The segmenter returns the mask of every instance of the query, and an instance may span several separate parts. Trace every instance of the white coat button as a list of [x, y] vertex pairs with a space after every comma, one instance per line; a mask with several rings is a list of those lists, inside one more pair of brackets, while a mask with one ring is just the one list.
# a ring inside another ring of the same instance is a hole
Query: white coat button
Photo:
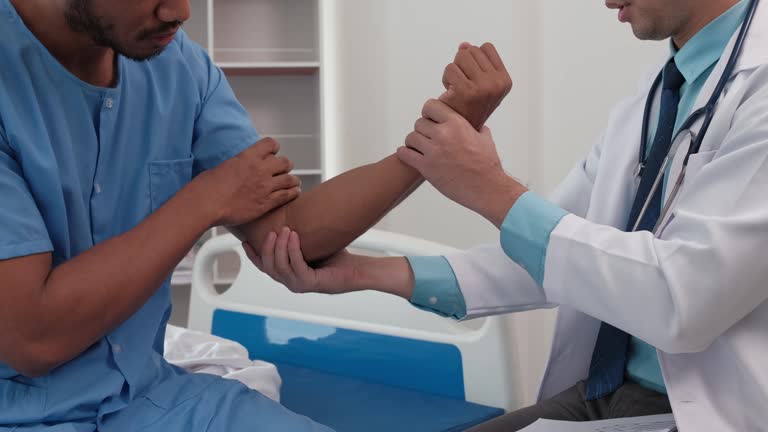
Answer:
[[429, 299], [429, 303], [432, 305], [436, 305], [438, 302], [438, 298], [436, 297], [432, 297]]
[[114, 344], [112, 348], [114, 353], [118, 354], [122, 352], [122, 346], [119, 344]]
[[114, 104], [114, 102], [112, 98], [106, 98], [105, 103], [106, 108], [110, 109], [113, 108]]
[[102, 191], [101, 187], [99, 183], [95, 183], [94, 186], [94, 190], [96, 194], [100, 194]]

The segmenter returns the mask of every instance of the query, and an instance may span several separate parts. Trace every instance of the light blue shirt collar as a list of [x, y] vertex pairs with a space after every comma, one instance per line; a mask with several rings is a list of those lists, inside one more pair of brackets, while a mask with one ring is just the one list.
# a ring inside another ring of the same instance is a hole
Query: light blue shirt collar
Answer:
[[701, 30], [678, 51], [670, 40], [671, 52], [675, 59], [676, 64], [688, 84], [692, 83], [713, 66], [721, 57], [731, 38], [722, 35], [733, 35], [743, 22], [748, 9], [749, 0], [742, 0], [727, 11], [714, 20]]

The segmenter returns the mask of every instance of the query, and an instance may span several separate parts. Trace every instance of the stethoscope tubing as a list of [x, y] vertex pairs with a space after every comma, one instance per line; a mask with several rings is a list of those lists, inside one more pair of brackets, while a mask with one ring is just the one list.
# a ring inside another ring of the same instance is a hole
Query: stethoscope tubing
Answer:
[[[656, 234], [671, 208], [685, 178], [688, 162], [691, 156], [699, 152], [707, 131], [714, 117], [716, 105], [723, 93], [737, 63], [756, 11], [759, 0], [750, 0], [749, 9], [723, 73], [706, 105], [692, 113], [686, 120], [672, 139], [673, 142], [677, 140], [681, 132], [689, 130], [698, 119], [704, 116], [702, 127], [697, 135], [692, 134], [692, 140], [682, 165], [681, 172], [676, 179], [675, 184], [663, 208], [652, 232]], [[651, 109], [654, 98], [662, 79], [661, 72], [653, 83], [645, 106], [637, 177], [642, 176], [644, 172], [646, 148], [648, 141], [648, 132]], [[644, 217], [657, 190], [663, 182], [668, 164], [671, 160], [672, 150], [665, 158], [632, 230], [636, 231]]]

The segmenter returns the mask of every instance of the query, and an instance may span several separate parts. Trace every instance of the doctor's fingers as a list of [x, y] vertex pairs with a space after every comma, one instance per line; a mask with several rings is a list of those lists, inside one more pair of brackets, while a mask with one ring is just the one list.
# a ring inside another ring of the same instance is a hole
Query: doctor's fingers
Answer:
[[436, 99], [429, 99], [424, 105], [422, 109], [422, 117], [429, 119], [437, 123], [443, 123], [460, 118], [464, 118], [443, 101]]
[[417, 170], [423, 175], [423, 169], [426, 162], [426, 157], [422, 154], [417, 151], [407, 147], [403, 146], [398, 148], [397, 153], [398, 158], [405, 164]]
[[301, 293], [314, 291], [314, 271], [306, 262], [301, 251], [299, 237], [298, 233], [285, 228], [278, 236], [274, 249], [275, 263], [275, 270], [277, 274], [272, 278], [283, 284], [291, 291], [295, 293]]
[[275, 271], [275, 258], [274, 254], [275, 250], [275, 246], [277, 239], [277, 234], [271, 231], [267, 236], [262, 245], [260, 254], [261, 260], [261, 265], [260, 269], [265, 273], [274, 279], [278, 275]]
[[295, 288], [291, 286], [294, 281], [293, 272], [290, 265], [290, 261], [288, 255], [288, 243], [291, 231], [288, 227], [284, 227], [279, 234], [276, 241], [274, 250], [275, 262], [275, 269], [278, 275], [286, 282], [288, 282], [289, 288]]
[[434, 149], [434, 145], [429, 138], [425, 136], [418, 132], [414, 131], [409, 134], [406, 138], [405, 142], [405, 146], [410, 149], [414, 150], [422, 155], [430, 155]]
[[438, 130], [439, 124], [431, 120], [423, 117], [418, 119], [415, 123], [414, 130], [420, 134], [430, 139], [434, 137]]
[[295, 232], [291, 232], [288, 243], [288, 256], [293, 274], [298, 277], [299, 282], [303, 288], [307, 288], [312, 279], [313, 269], [309, 267], [302, 253], [299, 235]]

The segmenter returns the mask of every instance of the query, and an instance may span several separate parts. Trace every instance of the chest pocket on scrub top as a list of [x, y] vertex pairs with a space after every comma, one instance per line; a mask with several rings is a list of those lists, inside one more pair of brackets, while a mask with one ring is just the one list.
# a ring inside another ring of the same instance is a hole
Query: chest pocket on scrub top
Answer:
[[151, 210], [153, 212], [164, 204], [182, 188], [192, 180], [194, 157], [184, 159], [155, 161], [148, 163]]

